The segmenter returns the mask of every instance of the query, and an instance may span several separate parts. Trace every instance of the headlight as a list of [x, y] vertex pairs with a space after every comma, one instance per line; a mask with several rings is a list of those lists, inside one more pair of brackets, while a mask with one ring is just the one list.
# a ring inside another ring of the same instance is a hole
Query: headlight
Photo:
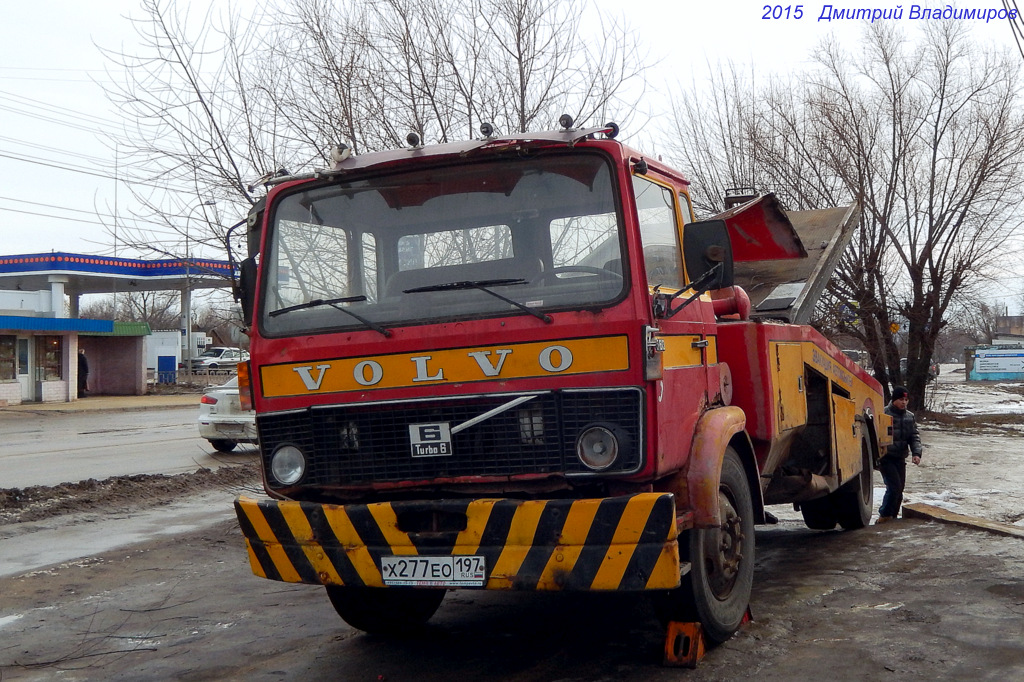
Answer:
[[611, 426], [601, 425], [591, 425], [584, 429], [576, 441], [576, 452], [581, 462], [590, 469], [596, 471], [602, 471], [613, 465], [618, 457], [620, 450], [620, 444], [619, 439]]
[[283, 485], [291, 485], [299, 481], [303, 476], [306, 464], [303, 453], [296, 447], [292, 445], [282, 445], [276, 449], [272, 456], [271, 463], [271, 471], [274, 478]]

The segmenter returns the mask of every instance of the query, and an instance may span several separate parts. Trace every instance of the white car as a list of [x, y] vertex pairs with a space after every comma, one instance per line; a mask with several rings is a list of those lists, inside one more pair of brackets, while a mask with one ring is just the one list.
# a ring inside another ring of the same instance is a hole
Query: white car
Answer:
[[251, 410], [245, 411], [241, 409], [238, 388], [237, 377], [233, 377], [222, 385], [208, 388], [200, 400], [198, 423], [200, 436], [208, 440], [215, 449], [222, 452], [228, 452], [234, 449], [238, 443], [258, 443], [258, 438], [255, 423], [255, 412]]
[[193, 372], [200, 371], [221, 372], [233, 371], [239, 362], [243, 362], [249, 359], [248, 352], [237, 348], [219, 347], [211, 347], [197, 357], [191, 359], [191, 368]]

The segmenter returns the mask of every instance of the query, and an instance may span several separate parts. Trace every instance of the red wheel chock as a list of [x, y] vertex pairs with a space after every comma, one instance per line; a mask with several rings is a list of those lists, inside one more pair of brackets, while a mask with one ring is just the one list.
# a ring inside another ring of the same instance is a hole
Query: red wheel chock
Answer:
[[[706, 644], [701, 624], [697, 622], [677, 622], [673, 621], [668, 623], [666, 634], [663, 665], [671, 667], [679, 667], [696, 668], [698, 663], [705, 656]], [[741, 626], [753, 621], [749, 605], [741, 622]]]
[[679, 667], [696, 668], [698, 662], [703, 658], [705, 651], [705, 643], [701, 624], [697, 622], [684, 623], [672, 621], [668, 623], [665, 642], [663, 665], [673, 667]]

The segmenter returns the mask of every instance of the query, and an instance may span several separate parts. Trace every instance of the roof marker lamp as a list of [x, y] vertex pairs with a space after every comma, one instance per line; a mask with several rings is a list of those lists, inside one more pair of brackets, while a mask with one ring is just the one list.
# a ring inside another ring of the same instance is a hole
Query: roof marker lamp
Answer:
[[347, 159], [351, 156], [352, 151], [350, 147], [343, 143], [339, 143], [330, 150], [330, 155], [331, 159], [335, 164], [339, 164]]

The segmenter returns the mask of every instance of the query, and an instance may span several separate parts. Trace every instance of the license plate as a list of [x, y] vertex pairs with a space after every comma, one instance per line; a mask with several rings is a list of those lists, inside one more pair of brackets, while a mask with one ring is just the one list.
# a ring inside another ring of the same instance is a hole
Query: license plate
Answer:
[[386, 556], [381, 558], [381, 571], [385, 585], [394, 586], [442, 587], [482, 587], [486, 580], [485, 557], [475, 555], [456, 555], [454, 556]]

